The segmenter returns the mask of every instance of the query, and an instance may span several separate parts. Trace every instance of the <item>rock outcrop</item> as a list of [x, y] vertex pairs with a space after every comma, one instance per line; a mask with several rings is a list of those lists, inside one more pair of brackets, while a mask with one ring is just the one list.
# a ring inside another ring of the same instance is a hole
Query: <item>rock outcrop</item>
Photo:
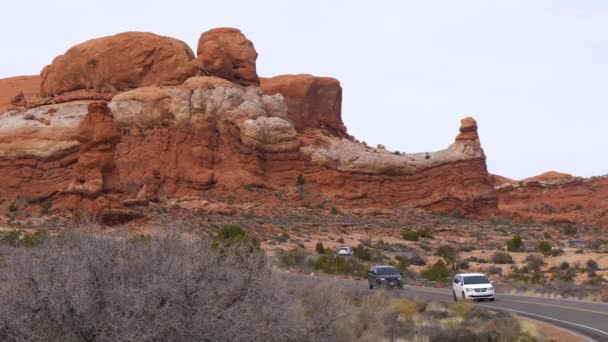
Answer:
[[498, 206], [503, 215], [508, 216], [520, 221], [529, 221], [561, 224], [589, 225], [604, 230], [608, 229], [608, 204], [606, 200], [608, 196], [608, 177], [598, 177], [584, 178], [556, 172], [548, 172], [537, 176], [518, 181], [510, 180], [495, 183], [495, 187], [498, 197]]
[[[40, 76], [37, 75], [33, 76], [22, 76], [0, 79], [0, 114], [10, 109], [18, 109], [18, 107], [24, 107], [35, 98], [39, 96], [40, 82]], [[15, 101], [19, 101], [19, 103], [15, 103]]]
[[342, 89], [338, 80], [328, 77], [318, 77], [303, 74], [301, 75], [284, 75], [271, 78], [262, 78], [259, 85], [266, 94], [282, 94], [287, 105], [287, 109], [288, 117], [298, 131], [301, 132], [308, 128], [324, 128], [333, 134], [340, 136], [346, 136], [346, 128], [342, 121], [341, 115]]
[[194, 58], [192, 50], [183, 42], [176, 39], [143, 32], [124, 32], [116, 35], [90, 40], [70, 48], [66, 53], [55, 58], [51, 64], [42, 70], [40, 93], [42, 97], [52, 97], [71, 92], [80, 91], [80, 93], [74, 94], [72, 98], [98, 98], [103, 99], [118, 92], [144, 86], [175, 85], [179, 84], [195, 73], [191, 62]]
[[[12, 108], [0, 115], [0, 198], [10, 199], [0, 204], [0, 210], [6, 210], [11, 199], [20, 198], [33, 205], [52, 198], [53, 208], [94, 213], [110, 224], [142, 216], [148, 203], [194, 203], [204, 211], [234, 215], [233, 208], [205, 201], [205, 196], [226, 194], [233, 203], [241, 199], [231, 196], [244, 188], [259, 187], [276, 191], [276, 197], [254, 199], [279, 205], [299, 204], [312, 198], [322, 204], [329, 203], [373, 208], [407, 206], [445, 212], [456, 210], [472, 215], [487, 215], [496, 211], [496, 195], [488, 174], [474, 118], [467, 118], [462, 121], [459, 135], [451, 146], [441, 151], [411, 154], [396, 154], [359, 143], [348, 135], [341, 118], [342, 91], [338, 80], [307, 75], [283, 76], [261, 80], [260, 87], [255, 67], [257, 54], [250, 41], [236, 29], [216, 29], [202, 34], [196, 60], [184, 44], [176, 40], [145, 33], [127, 33], [86, 42], [71, 49], [42, 71], [41, 94], [51, 100]], [[93, 101], [100, 94], [108, 101]], [[123, 59], [128, 55], [140, 56], [131, 60]]]
[[217, 28], [208, 31], [202, 34], [199, 39], [197, 50], [197, 60], [199, 68], [204, 71], [207, 75], [220, 77], [231, 81], [238, 84], [246, 86], [259, 84], [259, 80], [256, 69], [256, 62], [258, 55], [251, 41], [246, 38], [238, 29], [230, 28]]

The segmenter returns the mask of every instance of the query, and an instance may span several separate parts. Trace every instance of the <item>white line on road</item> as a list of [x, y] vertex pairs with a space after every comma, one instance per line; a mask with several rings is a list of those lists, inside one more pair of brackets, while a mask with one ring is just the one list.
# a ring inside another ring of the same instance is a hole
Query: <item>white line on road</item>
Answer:
[[478, 304], [478, 306], [481, 306], [496, 310], [502, 310], [514, 312], [525, 315], [529, 315], [537, 317], [544, 319], [550, 320], [576, 326], [593, 331], [598, 332], [604, 335], [608, 336], [608, 332], [604, 331], [591, 327], [580, 324], [562, 320], [549, 317], [545, 316], [517, 310], [498, 307], [485, 305], [481, 304]]

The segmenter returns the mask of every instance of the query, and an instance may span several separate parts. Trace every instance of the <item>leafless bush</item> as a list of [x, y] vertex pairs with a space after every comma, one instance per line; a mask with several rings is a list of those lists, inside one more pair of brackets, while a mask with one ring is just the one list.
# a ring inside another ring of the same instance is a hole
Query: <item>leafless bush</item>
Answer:
[[[2, 265], [0, 285], [0, 340], [7, 341], [293, 341], [332, 340], [334, 325], [326, 322], [335, 322], [340, 319], [339, 307], [329, 307], [302, 317], [289, 292], [298, 290], [285, 285], [285, 281], [272, 275], [263, 253], [250, 251], [239, 247], [231, 247], [227, 252], [215, 253], [209, 241], [188, 241], [174, 234], [147, 240], [134, 240], [75, 235], [59, 238], [35, 248], [0, 247]], [[320, 320], [325, 321], [324, 325], [317, 324]]]

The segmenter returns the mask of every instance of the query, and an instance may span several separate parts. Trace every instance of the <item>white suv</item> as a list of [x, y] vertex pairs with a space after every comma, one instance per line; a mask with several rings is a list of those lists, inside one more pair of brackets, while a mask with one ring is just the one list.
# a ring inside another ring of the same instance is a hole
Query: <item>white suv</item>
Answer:
[[481, 273], [462, 273], [455, 276], [453, 280], [453, 293], [454, 301], [456, 301], [460, 298], [478, 300], [489, 299], [490, 301], [494, 301], [494, 289], [491, 282], [487, 277], [487, 276]]

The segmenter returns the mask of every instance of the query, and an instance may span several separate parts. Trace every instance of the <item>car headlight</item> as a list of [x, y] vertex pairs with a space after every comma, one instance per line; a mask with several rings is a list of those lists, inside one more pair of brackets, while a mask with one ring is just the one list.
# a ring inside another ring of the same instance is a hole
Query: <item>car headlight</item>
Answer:
[[465, 288], [465, 291], [468, 292], [470, 292], [474, 290], [471, 288]]
[[401, 280], [401, 277], [397, 277], [397, 280]]
[[493, 287], [489, 287], [488, 289], [489, 291], [493, 291], [494, 290]]
[[384, 278], [380, 278], [381, 281], [384, 281], [386, 279]]

